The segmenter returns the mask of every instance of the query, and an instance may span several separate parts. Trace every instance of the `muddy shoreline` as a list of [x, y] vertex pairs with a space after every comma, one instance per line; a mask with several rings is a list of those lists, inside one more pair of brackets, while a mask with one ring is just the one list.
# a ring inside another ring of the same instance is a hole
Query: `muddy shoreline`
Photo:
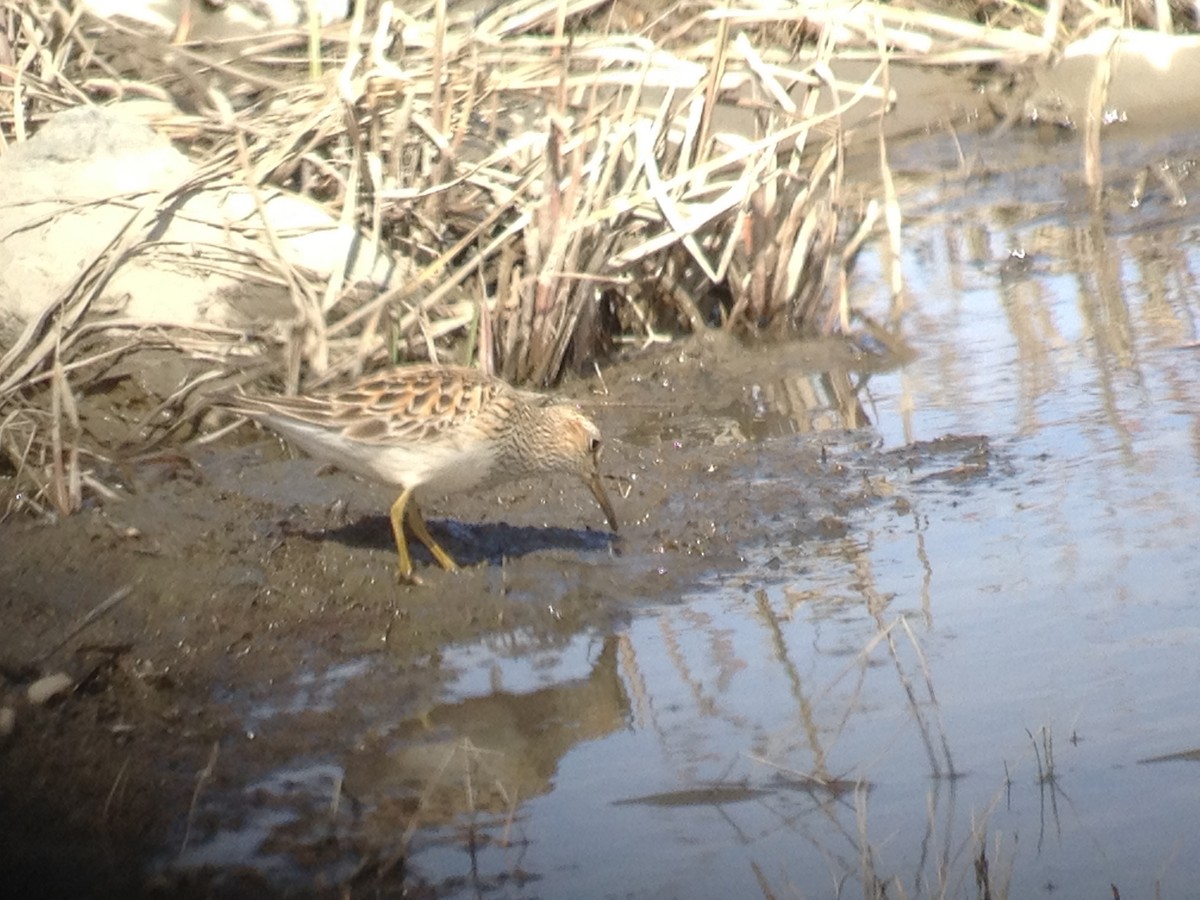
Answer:
[[[198, 799], [233, 790], [288, 758], [328, 758], [370, 734], [369, 710], [383, 703], [400, 719], [427, 716], [436, 705], [445, 648], [494, 639], [543, 648], [589, 633], [602, 643], [639, 604], [673, 602], [706, 579], [736, 577], [765, 520], [791, 519], [790, 542], [801, 543], [845, 530], [832, 511], [875, 500], [860, 490], [861, 476], [827, 459], [810, 417], [836, 413], [783, 407], [764, 400], [781, 376], [846, 364], [849, 351], [835, 343], [781, 346], [768, 357], [712, 337], [616, 364], [602, 378], [563, 388], [596, 418], [607, 440], [603, 468], [621, 520], [620, 536], [610, 536], [592, 499], [574, 483], [516, 484], [494, 496], [467, 496], [429, 503], [431, 528], [466, 568], [456, 576], [440, 571], [420, 549], [416, 558], [423, 586], [398, 585], [386, 509], [388, 492], [294, 455], [271, 436], [248, 428], [218, 446], [189, 448], [133, 471], [128, 497], [53, 523], [12, 517], [0, 526], [5, 637], [0, 647], [5, 703], [17, 713], [2, 769], [4, 878], [44, 895], [101, 896], [280, 889], [253, 872], [159, 869], [185, 846], [201, 843], [212, 826]], [[387, 669], [356, 703], [258, 732], [246, 709], [284, 701], [303, 675], [357, 660]], [[39, 677], [62, 672], [74, 688], [42, 706], [29, 703], [23, 694]], [[335, 858], [381, 867], [379, 848], [346, 847], [348, 827], [325, 850]], [[772, 466], [788, 465], [787, 480], [812, 482], [805, 495], [771, 489]], [[784, 457], [752, 433], [794, 432]], [[404, 883], [403, 865], [392, 860], [385, 877]], [[96, 616], [94, 610], [121, 590], [129, 593]]]

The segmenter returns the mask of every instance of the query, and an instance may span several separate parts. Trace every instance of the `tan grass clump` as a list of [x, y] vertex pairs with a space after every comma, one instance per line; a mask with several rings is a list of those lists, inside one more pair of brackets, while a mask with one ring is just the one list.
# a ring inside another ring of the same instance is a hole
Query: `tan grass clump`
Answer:
[[[188, 148], [201, 173], [178, 191], [146, 202], [108, 249], [0, 355], [0, 455], [29, 504], [71, 511], [103, 457], [73, 413], [72, 398], [130, 349], [167, 345], [210, 366], [274, 351], [287, 391], [327, 382], [384, 362], [422, 357], [474, 362], [517, 383], [550, 384], [566, 369], [588, 366], [616, 345], [645, 343], [712, 326], [750, 334], [847, 332], [855, 318], [847, 286], [854, 253], [878, 221], [886, 225], [892, 250], [899, 246], [899, 209], [885, 187], [875, 202], [844, 190], [842, 115], [851, 109], [882, 116], [892, 99], [885, 85], [888, 59], [919, 59], [941, 65], [1044, 57], [1059, 38], [1074, 6], [993, 5], [982, 23], [876, 3], [683, 0], [661, 7], [639, 0], [517, 0], [459, 11], [442, 0], [412, 3], [358, 1], [348, 24], [210, 41], [193, 40], [188, 21], [164, 37], [127, 22], [99, 20], [62, 0], [0, 0], [0, 148], [26, 139], [54, 112], [73, 105], [137, 99], [152, 106], [155, 127]], [[266, 234], [262, 258], [239, 261], [247, 277], [282, 285], [293, 302], [290, 320], [256, 334], [158, 329], [101, 317], [92, 305], [126, 254], [153, 249], [155, 221], [180, 192], [235, 182], [261, 193], [286, 188], [314, 199], [411, 273], [396, 287], [372, 298], [338, 276], [323, 280], [281, 261]], [[184, 408], [187, 391], [154, 400], [130, 431]], [[868, 57], [876, 64], [869, 78], [847, 82], [835, 74], [836, 60]]]

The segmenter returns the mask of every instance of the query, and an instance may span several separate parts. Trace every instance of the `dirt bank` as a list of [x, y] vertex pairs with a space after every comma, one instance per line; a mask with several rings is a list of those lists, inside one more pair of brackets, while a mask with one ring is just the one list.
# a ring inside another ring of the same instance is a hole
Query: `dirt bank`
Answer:
[[[799, 407], [777, 385], [850, 360], [837, 345], [796, 345], [748, 354], [731, 342], [712, 337], [662, 353], [642, 355], [563, 389], [594, 415], [607, 439], [603, 469], [623, 527], [614, 538], [591, 497], [575, 482], [517, 484], [495, 494], [430, 501], [431, 528], [466, 569], [450, 576], [417, 549], [421, 587], [396, 584], [394, 550], [385, 513], [391, 494], [292, 454], [273, 437], [247, 427], [218, 446], [186, 447], [127, 469], [128, 496], [54, 523], [12, 517], [0, 526], [3, 704], [16, 714], [0, 771], [0, 852], [6, 879], [44, 895], [131, 895], [152, 890], [269, 890], [260, 873], [157, 870], [215, 826], [196, 799], [219, 795], [297, 757], [327, 758], [370, 727], [369, 710], [385, 705], [399, 719], [427, 715], [443, 678], [440, 661], [445, 648], [496, 639], [543, 647], [581, 634], [610, 635], [638, 604], [676, 601], [705, 578], [737, 576], [765, 518], [792, 520], [791, 541], [815, 540], [842, 527], [828, 511], [863, 501], [860, 476], [822, 457], [822, 442], [810, 429], [832, 411]], [[364, 659], [385, 662], [387, 675], [355, 686], [354, 702], [305, 715], [288, 727], [256, 735], [246, 704], [285, 704], [305, 674]], [[29, 686], [56, 672], [69, 676], [72, 689], [40, 706], [25, 698]], [[372, 853], [339, 844], [325, 852], [363, 862]], [[753, 439], [791, 431], [787, 446]], [[595, 706], [595, 696], [585, 693], [571, 703]], [[393, 858], [388, 877], [404, 880]]]

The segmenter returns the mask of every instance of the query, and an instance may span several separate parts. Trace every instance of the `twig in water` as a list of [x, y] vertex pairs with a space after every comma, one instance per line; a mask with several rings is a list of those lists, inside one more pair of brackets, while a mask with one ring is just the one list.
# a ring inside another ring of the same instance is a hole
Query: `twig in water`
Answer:
[[196, 786], [188, 812], [186, 823], [185, 832], [181, 846], [180, 853], [185, 853], [190, 839], [199, 797], [207, 781], [212, 776], [219, 753], [219, 742], [214, 742], [206, 765], [198, 774]]

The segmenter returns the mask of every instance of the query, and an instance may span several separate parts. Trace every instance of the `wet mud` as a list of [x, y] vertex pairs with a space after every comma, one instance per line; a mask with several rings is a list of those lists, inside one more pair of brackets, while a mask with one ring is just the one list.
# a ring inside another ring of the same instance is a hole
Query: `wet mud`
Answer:
[[[461, 788], [446, 793], [445, 763], [458, 747], [479, 779], [474, 812], [501, 816], [545, 790], [560, 755], [579, 741], [624, 727], [631, 702], [615, 669], [620, 623], [642, 604], [678, 601], [704, 580], [738, 578], [748, 548], [763, 549], [764, 521], [793, 548], [846, 532], [845, 513], [888, 497], [864, 466], [829, 457], [824, 436], [857, 423], [865, 461], [874, 438], [855, 390], [874, 361], [841, 343], [797, 344], [747, 351], [732, 340], [711, 336], [623, 362], [562, 389], [595, 417], [607, 439], [602, 468], [622, 526], [613, 536], [588, 492], [572, 481], [515, 484], [489, 495], [428, 498], [430, 527], [465, 570], [443, 573], [419, 546], [414, 552], [422, 586], [399, 584], [387, 512], [392, 493], [295, 455], [273, 437], [248, 426], [218, 445], [186, 446], [127, 468], [125, 496], [54, 523], [13, 516], [0, 525], [2, 705], [12, 713], [0, 770], [0, 856], [4, 879], [44, 896], [265, 895], [313, 887], [332, 892], [368, 881], [374, 890], [405, 887], [403, 821], [428, 829], [461, 813]], [[584, 634], [595, 645], [587, 672], [517, 696], [502, 690], [439, 706], [448, 649], [485, 642], [518, 659], [527, 649], [564, 646]], [[300, 759], [317, 788], [264, 825], [282, 860], [279, 869], [230, 864], [210, 841], [237, 819], [271, 809], [271, 774]], [[69, 689], [39, 704], [26, 696], [31, 686], [58, 672], [69, 677]], [[879, 457], [874, 465], [911, 465]], [[478, 752], [501, 744], [504, 754]]]
[[[118, 467], [122, 496], [56, 522], [10, 515], [0, 525], [0, 881], [16, 896], [433, 896], [455, 886], [426, 884], [406, 866], [410, 847], [465, 846], [506, 828], [519, 805], [548, 791], [560, 760], [572, 746], [627, 728], [640, 686], [621, 669], [624, 623], [645, 605], [678, 603], [715, 582], [743, 591], [750, 607], [780, 558], [816, 557], [854, 529], [857, 512], [876, 503], [911, 513], [904, 483], [951, 494], [984, 479], [1012, 477], [987, 436], [953, 436], [882, 453], [863, 386], [886, 361], [839, 342], [746, 348], [717, 334], [636, 354], [561, 388], [595, 419], [607, 439], [602, 469], [622, 527], [614, 537], [587, 491], [569, 479], [515, 484], [491, 494], [426, 499], [432, 532], [465, 568], [456, 575], [439, 570], [422, 547], [413, 547], [422, 586], [398, 584], [387, 510], [395, 495], [292, 453], [274, 437], [247, 426], [217, 445], [189, 445]], [[471, 695], [446, 699], [445, 688], [477, 645], [526, 669], [535, 689], [511, 690], [501, 672]], [[627, 803], [658, 807], [731, 804], [756, 797], [755, 789], [722, 783], [664, 793], [633, 792]], [[99, 391], [83, 400], [94, 433], [125, 439], [124, 400]], [[963, 197], [994, 205], [1003, 188], [982, 191], [964, 179]], [[545, 660], [585, 650], [565, 675]], [[946, 143], [946, 171], [960, 165], [958, 138]], [[516, 864], [505, 872], [512, 884], [472, 884], [523, 891]], [[165, 396], [180, 374], [155, 365]], [[1058, 168], [1040, 172], [1046, 184], [1062, 182]], [[921, 128], [932, 116], [918, 105]]]

